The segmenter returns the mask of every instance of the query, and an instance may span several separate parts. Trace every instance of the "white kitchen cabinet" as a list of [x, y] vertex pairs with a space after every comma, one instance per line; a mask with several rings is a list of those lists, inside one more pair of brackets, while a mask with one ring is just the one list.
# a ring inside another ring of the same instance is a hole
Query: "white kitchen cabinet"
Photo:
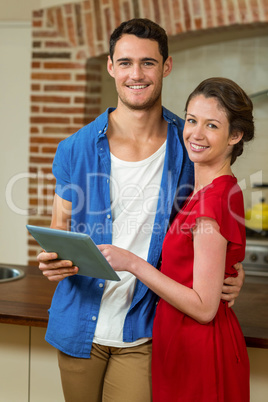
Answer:
[[[7, 324], [0, 324], [0, 402], [64, 402], [57, 360], [57, 354], [56, 350], [44, 340], [45, 332], [45, 328], [31, 327]], [[268, 397], [268, 349], [248, 348], [251, 368], [251, 402], [266, 402]]]
[[43, 328], [31, 327], [31, 343], [30, 366], [30, 402], [64, 402], [63, 392], [61, 386], [60, 374], [58, 368], [57, 353], [56, 349], [51, 346], [44, 340], [46, 329]]
[[44, 340], [45, 332], [45, 328], [30, 327], [17, 325], [5, 324], [0, 324], [0, 402], [64, 402], [64, 400], [57, 360], [57, 354], [56, 350]]
[[29, 357], [29, 327], [6, 324], [0, 324], [0, 402], [28, 402]]

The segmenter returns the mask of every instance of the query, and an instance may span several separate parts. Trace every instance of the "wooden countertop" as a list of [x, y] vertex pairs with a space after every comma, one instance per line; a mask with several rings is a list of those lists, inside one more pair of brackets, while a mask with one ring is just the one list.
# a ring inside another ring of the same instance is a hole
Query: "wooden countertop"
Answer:
[[[2, 264], [3, 265], [23, 269], [25, 273], [25, 278], [9, 282], [0, 283], [0, 323], [4, 323], [40, 327], [46, 327], [48, 319], [48, 309], [50, 305], [53, 294], [57, 284], [49, 282], [41, 273], [37, 267], [31, 266], [26, 266]], [[267, 279], [246, 276], [246, 280], [238, 300], [235, 303], [234, 310], [238, 318], [244, 334], [247, 346], [249, 347], [268, 348], [268, 277]]]
[[5, 323], [22, 325], [40, 327], [46, 327], [48, 320], [48, 309], [55, 289], [57, 284], [49, 282], [42, 274], [36, 266], [26, 266], [3, 264], [0, 265], [8, 267], [19, 268], [25, 272], [25, 276], [23, 278], [8, 282], [4, 282], [0, 283], [0, 323]]

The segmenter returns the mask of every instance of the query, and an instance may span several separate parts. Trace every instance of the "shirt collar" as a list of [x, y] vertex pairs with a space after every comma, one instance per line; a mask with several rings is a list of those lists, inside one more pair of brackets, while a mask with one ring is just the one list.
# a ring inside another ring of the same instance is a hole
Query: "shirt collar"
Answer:
[[[96, 121], [98, 133], [99, 138], [105, 135], [108, 127], [108, 118], [110, 113], [116, 109], [111, 107], [106, 109], [106, 111], [99, 116], [97, 117]], [[179, 127], [181, 120], [173, 113], [164, 107], [162, 107], [162, 111], [164, 119], [169, 123], [174, 124], [178, 127]]]
[[110, 113], [116, 109], [114, 108], [107, 108], [105, 112], [98, 116], [95, 120], [99, 138], [103, 137], [106, 133], [108, 126], [108, 118]]

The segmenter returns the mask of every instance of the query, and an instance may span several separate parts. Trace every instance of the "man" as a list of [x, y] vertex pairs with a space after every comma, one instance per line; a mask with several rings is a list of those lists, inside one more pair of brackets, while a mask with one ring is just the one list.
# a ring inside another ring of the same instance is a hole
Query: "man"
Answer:
[[[53, 165], [53, 172], [57, 180], [51, 227], [64, 230], [83, 231], [91, 235], [96, 244], [112, 243], [135, 253], [157, 267], [161, 253], [162, 244], [170, 219], [180, 207], [192, 188], [193, 178], [193, 166], [189, 160], [182, 141], [183, 120], [162, 107], [161, 97], [162, 81], [172, 70], [172, 60], [168, 53], [167, 35], [163, 29], [149, 20], [135, 19], [121, 24], [111, 35], [107, 68], [110, 75], [114, 78], [118, 95], [118, 105], [115, 110], [109, 109], [90, 124], [59, 144]], [[55, 253], [41, 253], [38, 257], [40, 270], [51, 280], [60, 281], [52, 301], [46, 340], [59, 350], [59, 363], [66, 402], [106, 401], [123, 402], [147, 402], [151, 400], [151, 382], [150, 375], [152, 326], [157, 298], [149, 289], [127, 272], [122, 272], [120, 283], [79, 276], [79, 270], [69, 261], [55, 260]], [[243, 269], [237, 278], [223, 285], [223, 298], [231, 303], [238, 294], [243, 282]]]

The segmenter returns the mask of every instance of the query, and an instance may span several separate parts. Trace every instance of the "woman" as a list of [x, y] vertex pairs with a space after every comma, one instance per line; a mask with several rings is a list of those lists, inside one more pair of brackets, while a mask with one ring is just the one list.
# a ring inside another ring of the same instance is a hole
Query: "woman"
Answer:
[[232, 81], [224, 78], [211, 78], [202, 82], [191, 94], [186, 103], [186, 121], [183, 135], [186, 148], [195, 166], [195, 183], [194, 190], [173, 222], [166, 236], [163, 246], [161, 273], [145, 261], [127, 251], [107, 245], [101, 245], [100, 249], [115, 270], [126, 270], [130, 272], [160, 296], [154, 323], [152, 367], [153, 402], [195, 402], [249, 402], [249, 363], [243, 334], [233, 311], [221, 298], [222, 278], [237, 275], [233, 265], [244, 259], [245, 245], [244, 209], [242, 193], [231, 170], [231, 166], [238, 156], [242, 154], [244, 142], [250, 141], [254, 135], [254, 126], [252, 112], [252, 102], [240, 87]]

